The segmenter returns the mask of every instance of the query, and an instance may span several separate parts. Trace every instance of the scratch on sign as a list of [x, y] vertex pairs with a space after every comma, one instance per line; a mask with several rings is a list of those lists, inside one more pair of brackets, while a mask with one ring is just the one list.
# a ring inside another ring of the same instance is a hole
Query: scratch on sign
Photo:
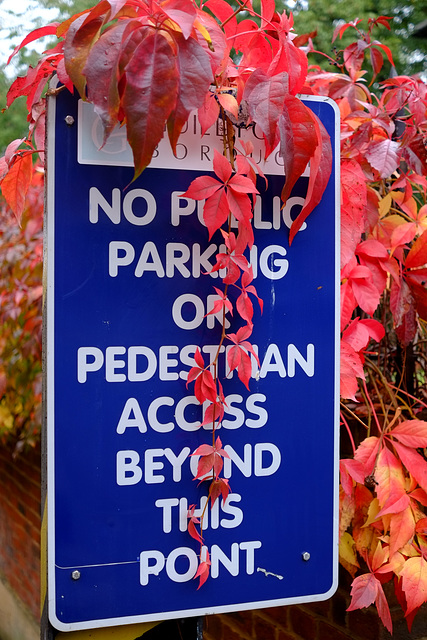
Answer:
[[275, 577], [280, 580], [282, 580], [284, 576], [270, 572], [263, 568], [257, 567], [257, 572], [261, 572], [265, 574], [266, 577], [271, 576]]

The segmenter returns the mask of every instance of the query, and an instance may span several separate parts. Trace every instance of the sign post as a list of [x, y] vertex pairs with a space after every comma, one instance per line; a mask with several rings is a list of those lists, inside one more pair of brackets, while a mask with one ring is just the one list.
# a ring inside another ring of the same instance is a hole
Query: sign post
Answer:
[[[227, 368], [225, 351], [218, 361], [228, 407], [218, 433], [229, 456], [223, 471], [232, 493], [206, 514], [204, 536], [212, 561], [211, 576], [199, 591], [194, 580], [199, 545], [187, 533], [187, 511], [193, 504], [200, 513], [206, 501], [205, 485], [194, 480], [198, 460], [188, 455], [209, 440], [209, 425], [202, 426], [202, 408], [185, 382], [197, 347], [202, 345], [205, 362], [214, 357], [221, 330], [219, 319], [206, 313], [214, 306], [216, 273], [208, 276], [221, 235], [208, 239], [199, 204], [182, 197], [193, 178], [212, 168], [213, 148], [221, 148], [220, 123], [201, 139], [196, 118], [191, 117], [173, 158], [166, 141], [161, 143], [151, 165], [135, 182], [124, 131], [118, 130], [101, 151], [99, 124], [90, 107], [64, 92], [58, 95], [48, 124], [48, 219], [47, 226], [48, 300], [47, 306], [48, 514], [49, 618], [55, 629], [66, 631], [176, 618], [311, 601], [330, 597], [337, 586], [338, 388], [338, 167], [337, 111], [331, 101], [310, 98], [309, 104], [327, 128], [335, 150], [333, 173], [323, 199], [289, 247], [287, 230], [303, 204], [308, 177], [300, 178], [284, 210], [280, 204], [283, 170], [275, 154], [264, 167], [269, 187], [261, 185], [254, 212], [255, 245], [251, 252], [256, 288], [265, 305], [262, 317], [258, 309], [252, 339], [259, 353], [260, 369], [255, 362], [249, 391]], [[258, 131], [252, 128], [242, 134], [257, 143]]]

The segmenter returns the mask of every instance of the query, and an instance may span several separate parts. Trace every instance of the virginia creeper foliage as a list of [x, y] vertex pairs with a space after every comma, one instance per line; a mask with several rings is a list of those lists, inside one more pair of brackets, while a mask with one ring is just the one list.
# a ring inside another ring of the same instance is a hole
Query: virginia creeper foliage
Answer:
[[[224, 121], [223, 154], [215, 153], [214, 176], [201, 176], [188, 185], [186, 197], [204, 201], [203, 216], [210, 237], [220, 229], [226, 250], [217, 255], [213, 271], [226, 270], [213, 312], [240, 318], [240, 326], [235, 333], [223, 331], [213, 366], [206, 363], [198, 349], [187, 379], [200, 403], [207, 403], [203, 424], [212, 424], [212, 442], [202, 445], [191, 454], [199, 457], [196, 480], [209, 482], [209, 503], [226, 499], [231, 488], [221, 474], [225, 452], [215, 429], [223, 417], [225, 398], [215, 366], [222, 343], [229, 343], [228, 364], [247, 388], [250, 383], [253, 321], [254, 302], [262, 308], [246, 253], [254, 241], [252, 222], [254, 198], [264, 175], [251, 158], [251, 148], [234, 149], [234, 127], [255, 123], [263, 133], [266, 157], [278, 148], [285, 170], [282, 194], [284, 203], [310, 161], [310, 176], [305, 204], [290, 229], [290, 242], [320, 200], [331, 171], [332, 155], [328, 136], [315, 115], [300, 101], [299, 94], [326, 95], [337, 102], [341, 115], [342, 138], [341, 153], [341, 385], [343, 440], [350, 448], [341, 462], [340, 516], [340, 561], [354, 578], [349, 611], [375, 604], [384, 625], [392, 631], [392, 620], [382, 584], [392, 581], [410, 627], [418, 609], [427, 599], [427, 481], [427, 402], [425, 372], [427, 305], [427, 87], [419, 78], [394, 75], [373, 92], [372, 86], [385, 61], [393, 66], [392, 52], [373, 36], [378, 28], [389, 28], [387, 16], [370, 20], [363, 31], [359, 19], [339, 26], [334, 35], [337, 44], [346, 31], [353, 30], [356, 40], [329, 60], [334, 71], [323, 71], [309, 35], [295, 36], [292, 16], [277, 13], [273, 2], [262, 0], [259, 16], [247, 0], [234, 10], [223, 0], [209, 0], [199, 5], [191, 0], [102, 0], [96, 6], [60, 24], [49, 25], [31, 33], [12, 54], [39, 36], [56, 35], [59, 41], [25, 77], [16, 79], [8, 92], [7, 105], [23, 94], [27, 97], [29, 137], [11, 142], [0, 162], [2, 195], [23, 229], [14, 231], [4, 209], [2, 315], [1, 434], [13, 425], [22, 442], [31, 437], [35, 416], [24, 401], [12, 411], [9, 389], [22, 399], [27, 397], [18, 384], [20, 375], [6, 366], [12, 348], [24, 350], [37, 407], [39, 362], [40, 286], [37, 276], [40, 253], [40, 173], [34, 171], [33, 156], [43, 156], [46, 82], [56, 72], [64, 90], [77, 91], [84, 100], [91, 101], [104, 126], [104, 142], [117, 124], [125, 124], [137, 177], [147, 166], [166, 128], [173, 151], [190, 113], [196, 109], [203, 133], [220, 118]], [[200, 544], [199, 589], [209, 576], [210, 558], [203, 544], [203, 516], [196, 518], [194, 504], [188, 512], [188, 533]], [[234, 308], [228, 295], [230, 286], [239, 290]], [[237, 233], [231, 230], [231, 215], [238, 221]], [[371, 85], [365, 81], [369, 66]]]

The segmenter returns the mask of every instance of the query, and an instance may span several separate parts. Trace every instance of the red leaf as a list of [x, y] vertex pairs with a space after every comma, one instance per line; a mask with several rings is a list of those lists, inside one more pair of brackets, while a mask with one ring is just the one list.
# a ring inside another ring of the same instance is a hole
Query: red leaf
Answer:
[[410, 493], [410, 497], [419, 502], [425, 507], [427, 507], [427, 494], [423, 489], [419, 488], [416, 489]]
[[400, 286], [393, 279], [390, 294], [390, 308], [392, 312], [395, 326], [400, 341], [404, 344], [409, 344], [415, 335], [417, 328], [415, 317], [414, 299], [407, 283], [403, 278], [400, 278]]
[[343, 57], [345, 66], [349, 73], [351, 79], [354, 80], [358, 78], [358, 72], [360, 72], [364, 59], [364, 52], [368, 45], [364, 40], [358, 40], [347, 46], [344, 50]]
[[364, 378], [363, 366], [360, 357], [348, 343], [341, 341], [340, 392], [341, 397], [355, 400], [355, 395], [358, 389], [357, 377]]
[[427, 463], [422, 456], [412, 449], [398, 442], [394, 441], [393, 444], [398, 456], [409, 472], [423, 490], [427, 492]]
[[214, 288], [218, 295], [218, 299], [214, 300], [212, 309], [208, 311], [206, 315], [215, 315], [222, 312], [224, 309], [230, 312], [231, 315], [233, 315], [233, 308], [232, 304], [228, 298], [218, 289], [215, 286]]
[[390, 523], [390, 557], [410, 541], [415, 533], [415, 522], [412, 510], [409, 506], [407, 508], [391, 516]]
[[357, 305], [350, 281], [347, 278], [341, 285], [340, 289], [341, 299], [341, 330], [343, 330], [350, 320], [353, 312]]
[[15, 54], [23, 47], [37, 39], [50, 35], [56, 35], [57, 28], [59, 24], [55, 22], [36, 29], [26, 36], [23, 40], [13, 51], [10, 55], [8, 59], [6, 64], [8, 65]]
[[224, 478], [219, 478], [212, 481], [209, 492], [211, 501], [211, 508], [213, 506], [221, 494], [223, 501], [224, 503], [228, 496], [230, 491], [229, 480]]
[[415, 222], [409, 222], [400, 224], [393, 230], [390, 243], [393, 250], [397, 247], [405, 245], [413, 240], [416, 234], [417, 227]]
[[249, 388], [249, 382], [252, 372], [252, 365], [250, 357], [240, 346], [237, 345], [228, 350], [227, 359], [230, 371], [237, 369], [238, 377], [245, 385], [248, 390]]
[[205, 176], [200, 176], [194, 179], [187, 190], [182, 196], [189, 198], [196, 200], [202, 200], [210, 197], [223, 186], [219, 181], [214, 178], [210, 176], [204, 175]]
[[201, 127], [201, 135], [203, 136], [209, 128], [215, 124], [218, 118], [219, 114], [219, 105], [215, 98], [214, 94], [209, 92], [204, 97], [204, 101], [202, 105], [198, 111], [198, 117]]
[[292, 224], [289, 235], [289, 243], [291, 244], [295, 236], [308, 216], [320, 201], [327, 186], [332, 169], [332, 150], [330, 138], [325, 128], [316, 115], [313, 114], [316, 129], [318, 144], [311, 161], [309, 182], [304, 206]]
[[216, 149], [214, 150], [213, 167], [214, 171], [218, 177], [224, 184], [227, 183], [231, 176], [232, 172], [232, 167], [228, 159], [224, 155], [220, 153]]
[[350, 27], [356, 28], [357, 24], [358, 24], [363, 20], [361, 19], [356, 19], [356, 20], [346, 23], [343, 25], [338, 25], [335, 29], [333, 35], [332, 41], [333, 43], [339, 34], [340, 39], [342, 39], [342, 37], [345, 31]]
[[396, 170], [399, 165], [400, 159], [400, 145], [398, 142], [387, 139], [379, 142], [372, 142], [368, 148], [365, 155], [372, 167], [377, 170], [381, 178], [387, 178]]
[[65, 37], [64, 46], [64, 55], [67, 74], [79, 92], [81, 97], [85, 98], [86, 79], [83, 72], [90, 50], [98, 36], [103, 22], [102, 18], [96, 18], [86, 23], [87, 14], [85, 13], [72, 22]]
[[[389, 47], [377, 41], [375, 41], [371, 44], [382, 49], [385, 53], [390, 63], [393, 67], [395, 66], [392, 55], [392, 53]], [[390, 26], [384, 22], [383, 23], [388, 27], [386, 28], [390, 29]]]
[[9, 143], [5, 151], [4, 158], [6, 162], [7, 166], [9, 164], [12, 158], [22, 143], [24, 142], [25, 138], [20, 138], [22, 139], [16, 139]]
[[230, 179], [227, 186], [232, 190], [238, 193], [245, 194], [258, 194], [259, 192], [256, 188], [252, 180], [242, 175], [237, 173]]
[[420, 606], [427, 601], [427, 561], [422, 557], [414, 557], [407, 559], [400, 573], [402, 581], [402, 589], [405, 594], [407, 605], [406, 615], [410, 614], [413, 610]]
[[395, 426], [391, 432], [391, 435], [404, 445], [414, 448], [423, 448], [427, 447], [427, 422], [422, 420], [418, 420], [407, 420]]
[[271, 20], [272, 19], [276, 9], [275, 0], [261, 0], [261, 28], [267, 28]]
[[377, 240], [371, 238], [361, 242], [357, 246], [357, 255], [362, 256], [366, 258], [377, 258], [381, 260], [388, 260], [389, 256], [388, 251], [382, 243]]
[[189, 519], [187, 528], [190, 535], [192, 537], [196, 540], [202, 544], [203, 540], [200, 534], [197, 530], [195, 525], [200, 523], [199, 518], [195, 517], [194, 514], [195, 508], [194, 504], [189, 507], [187, 515]]
[[195, 361], [198, 365], [200, 367], [203, 369], [204, 367], [204, 361], [199, 348], [197, 348], [195, 354]]
[[[259, 298], [256, 290], [254, 286], [252, 285], [250, 285], [246, 287], [246, 291], [254, 295], [258, 301], [261, 313], [263, 312], [263, 300], [260, 298]], [[245, 274], [243, 274], [242, 276], [242, 280], [243, 282], [243, 278]], [[242, 281], [242, 285], [243, 287], [243, 283]]]
[[212, 236], [224, 223], [228, 218], [230, 210], [226, 192], [225, 193], [224, 187], [218, 190], [206, 200], [203, 211], [203, 218], [209, 232], [209, 240]]
[[250, 323], [252, 322], [253, 314], [253, 306], [251, 301], [249, 297], [245, 291], [242, 291], [236, 302], [236, 308], [240, 316], [246, 321]]
[[128, 26], [125, 21], [118, 23], [104, 33], [91, 49], [82, 73], [86, 76], [88, 87], [88, 100], [94, 104], [95, 112], [99, 115], [104, 127], [104, 143], [117, 123], [120, 102], [116, 79], [119, 54], [120, 55], [123, 33]]
[[175, 154], [177, 141], [184, 125], [187, 121], [190, 112], [202, 106], [204, 102], [206, 94], [213, 79], [209, 56], [200, 44], [192, 37], [186, 40], [178, 34], [174, 34], [175, 40], [178, 44], [177, 61], [179, 80], [178, 92], [176, 105], [168, 120], [168, 130], [169, 138], [172, 148]]
[[370, 57], [371, 63], [373, 70], [373, 75], [372, 82], [373, 82], [375, 78], [381, 70], [383, 65], [383, 57], [379, 50], [372, 47], [370, 49]]
[[224, 415], [224, 407], [222, 403], [221, 404], [216, 402], [211, 402], [207, 408], [204, 414], [204, 418], [200, 426], [209, 425], [213, 429], [215, 425], [215, 422], [221, 421]]
[[293, 187], [298, 179], [304, 171], [310, 159], [314, 153], [318, 143], [315, 126], [311, 112], [296, 96], [288, 95], [284, 98], [283, 111], [279, 118], [280, 142], [280, 156], [283, 158], [286, 181], [282, 191], [281, 197], [284, 203], [288, 199]]
[[23, 155], [18, 157], [1, 182], [1, 190], [3, 195], [19, 222], [24, 211], [26, 195], [32, 179], [32, 155], [28, 153], [24, 153]]
[[365, 476], [370, 475], [373, 471], [377, 456], [379, 445], [380, 447], [380, 442], [378, 438], [373, 436], [370, 436], [361, 442], [355, 453], [354, 459], [362, 463], [364, 467], [364, 472]]
[[[234, 14], [234, 10], [229, 3], [222, 0], [207, 0], [203, 6], [209, 8], [216, 17], [222, 22], [227, 22], [224, 26], [224, 30], [229, 41], [236, 33], [237, 27], [237, 20]], [[230, 42], [230, 46], [232, 46], [232, 42]]]
[[[128, 140], [133, 152], [135, 171], [134, 178], [138, 177], [150, 162], [154, 151], [157, 145], [163, 137], [164, 125], [175, 106], [178, 86], [178, 75], [175, 55], [171, 45], [161, 32], [147, 27], [146, 36], [135, 50], [134, 54], [126, 69], [126, 84], [123, 96], [123, 107], [126, 118]], [[145, 64], [140, 65], [143, 59]]]
[[373, 315], [379, 304], [381, 294], [375, 286], [373, 282], [372, 274], [366, 266], [358, 265], [350, 272], [349, 277], [354, 296], [359, 306], [370, 315]]
[[211, 561], [210, 563], [210, 558], [208, 550], [204, 548], [206, 555], [206, 559], [200, 563], [196, 573], [193, 579], [199, 578], [199, 584], [198, 589], [204, 584], [209, 576]]
[[364, 465], [360, 462], [354, 459], [345, 459], [340, 461], [341, 479], [341, 484], [346, 491], [347, 495], [351, 495], [353, 488], [353, 484], [350, 479], [348, 483], [348, 477], [363, 485], [366, 474]]
[[371, 337], [378, 341], [379, 341], [385, 336], [385, 330], [382, 324], [376, 320], [370, 319], [359, 320], [359, 318], [355, 318], [350, 324], [344, 332], [342, 337], [344, 341], [351, 345], [356, 352], [360, 351], [366, 347]]
[[405, 265], [408, 268], [412, 268], [421, 267], [427, 264], [427, 230], [420, 236], [419, 236], [411, 248], [406, 258]]
[[211, 373], [207, 370], [204, 370], [196, 381], [200, 384], [200, 397], [204, 397], [201, 403], [207, 399], [215, 403], [217, 399], [217, 393], [216, 386]]
[[276, 145], [277, 138], [276, 133], [277, 125], [279, 118], [282, 113], [285, 98], [288, 93], [288, 74], [284, 72], [270, 77], [258, 67], [251, 75], [246, 83], [243, 98], [247, 103], [250, 116], [254, 122], [256, 122], [265, 136], [266, 144], [266, 158], [272, 152]]
[[351, 594], [352, 598], [351, 603], [347, 610], [350, 611], [370, 606], [377, 598], [379, 588], [381, 587], [379, 580], [371, 573], [367, 574], [364, 574], [355, 578], [352, 584]]
[[[170, 18], [181, 28], [184, 38], [188, 40], [192, 31], [194, 22], [197, 16], [196, 6], [189, 0], [164, 0], [160, 5], [165, 14]], [[175, 38], [176, 34], [174, 34]]]
[[272, 76], [285, 71], [288, 74], [289, 92], [293, 95], [300, 93], [304, 85], [307, 74], [308, 62], [305, 52], [294, 44], [291, 39], [281, 36], [281, 45], [270, 65], [268, 71], [268, 75]]
[[233, 190], [227, 188], [227, 200], [229, 209], [237, 220], [246, 226], [250, 226], [250, 221], [253, 217], [251, 201], [248, 195], [244, 193], [236, 192]]
[[214, 475], [214, 479], [218, 479], [219, 473], [221, 472], [223, 465], [223, 457], [230, 458], [226, 451], [222, 447], [222, 443], [218, 435], [214, 446], [210, 445], [202, 445], [198, 447], [192, 455], [195, 456], [200, 456], [197, 472], [196, 479], [202, 478], [213, 469]]
[[367, 202], [367, 193], [366, 178], [359, 163], [355, 160], [343, 160], [341, 167], [341, 184], [342, 194], [341, 217], [341, 266], [343, 267], [351, 258], [354, 254], [356, 247], [360, 244], [360, 239], [365, 227], [365, 222]]
[[377, 465], [375, 472], [375, 479], [377, 483], [376, 488], [377, 497], [381, 508], [389, 504], [393, 504], [404, 495], [406, 496], [405, 483], [405, 479], [402, 466], [400, 462], [388, 447], [383, 447], [379, 453]]
[[203, 540], [196, 528], [193, 520], [189, 520], [187, 528], [188, 532], [192, 538], [202, 544]]
[[391, 635], [392, 631], [392, 621], [389, 606], [386, 599], [381, 583], [379, 583], [377, 597], [375, 601], [376, 606], [381, 620], [386, 628]]

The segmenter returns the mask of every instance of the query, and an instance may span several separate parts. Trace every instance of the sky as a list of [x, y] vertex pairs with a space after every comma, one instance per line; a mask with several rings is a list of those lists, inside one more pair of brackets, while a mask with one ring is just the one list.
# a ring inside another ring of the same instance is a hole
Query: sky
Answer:
[[[37, 19], [41, 19], [44, 24], [54, 21], [58, 12], [54, 9], [48, 10], [40, 8], [35, 0], [0, 0], [0, 66], [4, 66], [13, 48], [31, 31], [35, 28]], [[10, 66], [6, 71], [10, 76], [14, 76], [13, 61]], [[43, 50], [43, 46], [39, 44], [33, 47], [40, 52]], [[9, 38], [12, 31], [14, 34], [12, 39]]]

